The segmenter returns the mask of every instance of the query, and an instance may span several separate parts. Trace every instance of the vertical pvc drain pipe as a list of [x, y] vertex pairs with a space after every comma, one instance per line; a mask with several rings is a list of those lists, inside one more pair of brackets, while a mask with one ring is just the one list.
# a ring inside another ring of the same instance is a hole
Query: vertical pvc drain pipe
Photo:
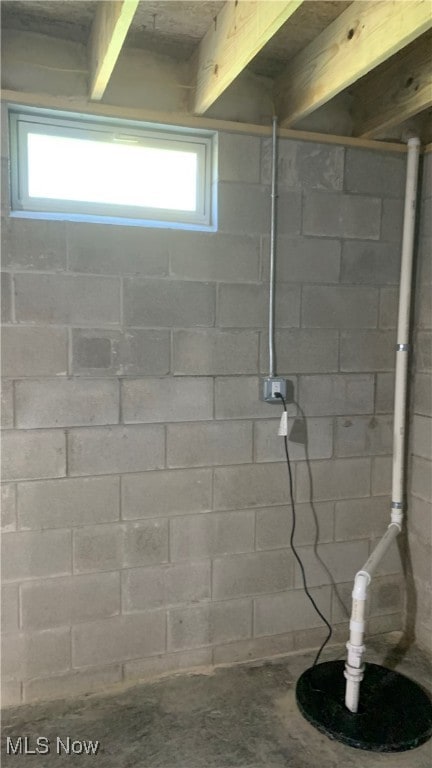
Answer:
[[276, 208], [276, 190], [277, 134], [277, 117], [273, 115], [272, 134], [272, 156], [271, 179], [271, 220], [270, 243], [269, 307], [268, 341], [269, 351], [269, 377], [275, 377], [275, 354], [274, 321], [275, 313], [274, 306], [275, 284], [275, 230]]
[[399, 300], [396, 354], [394, 417], [392, 491], [392, 522], [401, 523], [403, 514], [404, 460], [407, 380], [409, 343], [409, 331], [411, 300], [413, 249], [414, 244], [417, 188], [419, 154], [420, 150], [420, 139], [411, 137], [408, 141], [408, 153], [402, 253]]
[[392, 542], [401, 530], [403, 518], [403, 496], [405, 469], [404, 464], [407, 383], [409, 342], [409, 327], [412, 285], [412, 271], [414, 242], [420, 142], [419, 138], [410, 138], [408, 142], [407, 173], [406, 182], [400, 282], [396, 356], [394, 413], [391, 520], [386, 532], [361, 570], [356, 574], [352, 596], [353, 600], [350, 624], [350, 637], [347, 643], [348, 654], [344, 673], [346, 680], [345, 705], [353, 714], [358, 711], [360, 687], [364, 672], [362, 657], [365, 649], [363, 642], [365, 623], [364, 619], [367, 590], [374, 571]]

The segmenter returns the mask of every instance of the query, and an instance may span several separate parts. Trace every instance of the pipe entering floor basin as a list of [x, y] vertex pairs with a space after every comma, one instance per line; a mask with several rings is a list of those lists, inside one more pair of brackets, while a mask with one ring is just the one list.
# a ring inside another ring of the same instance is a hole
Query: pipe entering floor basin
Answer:
[[273, 118], [269, 309], [269, 376], [264, 380], [263, 399], [270, 403], [282, 402], [283, 410], [279, 431], [284, 440], [292, 513], [291, 548], [300, 568], [305, 593], [329, 631], [312, 665], [299, 678], [296, 689], [297, 704], [302, 715], [323, 734], [356, 748], [379, 752], [400, 752], [412, 749], [426, 742], [432, 734], [432, 702], [427, 693], [416, 683], [397, 672], [375, 664], [363, 663], [365, 622], [365, 608], [368, 590], [377, 567], [402, 528], [403, 517], [405, 472], [404, 461], [409, 341], [409, 327], [420, 142], [416, 137], [408, 140], [408, 149], [400, 281], [395, 383], [391, 519], [386, 532], [364, 565], [355, 576], [349, 639], [347, 643], [347, 660], [318, 663], [321, 653], [333, 633], [331, 626], [316, 604], [308, 588], [304, 566], [294, 544], [296, 517], [292, 472], [288, 446], [288, 431], [286, 397], [287, 381], [276, 376], [274, 332], [276, 213], [277, 118]]

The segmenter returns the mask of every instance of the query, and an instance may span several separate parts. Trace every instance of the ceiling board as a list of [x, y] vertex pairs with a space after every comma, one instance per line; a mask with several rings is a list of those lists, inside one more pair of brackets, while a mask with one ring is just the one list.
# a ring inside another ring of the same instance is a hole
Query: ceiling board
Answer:
[[75, 42], [86, 44], [90, 33], [91, 24], [96, 10], [97, 2], [70, 0], [60, 2], [56, 0], [2, 0], [1, 7], [2, 28], [33, 32], [68, 39]]
[[[196, 0], [163, 0], [158, 2], [140, 2], [134, 17], [126, 42], [127, 46], [150, 50], [184, 61], [191, 57], [198, 43], [203, 37], [224, 5], [224, 1]], [[4, 28], [30, 31], [63, 38], [87, 44], [92, 21], [98, 3], [78, 0], [2, 0], [2, 23]], [[335, 19], [350, 3], [343, 0], [307, 0], [254, 59], [250, 66], [255, 73], [267, 76], [275, 76], [282, 70], [285, 63]]]
[[[164, 0], [160, 2], [141, 2], [135, 15], [127, 41], [128, 45], [145, 48], [183, 60], [188, 59], [225, 3], [197, 0], [193, 2]], [[257, 74], [273, 77], [282, 70], [285, 63], [316, 36], [351, 4], [344, 0], [308, 0], [286, 23], [252, 61], [249, 67]]]
[[202, 38], [225, 3], [223, 1], [211, 2], [203, 0], [195, 0], [191, 2], [187, 0], [164, 0], [160, 2], [140, 2], [133, 20], [133, 28], [156, 32], [161, 35], [177, 36], [180, 38], [184, 36], [197, 40]]
[[343, 0], [307, 0], [284, 25], [254, 59], [250, 66], [256, 74], [275, 77], [282, 72], [286, 63], [296, 54], [316, 37], [340, 15], [351, 3]]
[[127, 46], [139, 48], [169, 56], [180, 61], [186, 61], [191, 58], [198, 44], [223, 6], [224, 2], [208, 2], [201, 0], [193, 2], [184, 2], [165, 0], [162, 2], [141, 2], [138, 7], [126, 42]]

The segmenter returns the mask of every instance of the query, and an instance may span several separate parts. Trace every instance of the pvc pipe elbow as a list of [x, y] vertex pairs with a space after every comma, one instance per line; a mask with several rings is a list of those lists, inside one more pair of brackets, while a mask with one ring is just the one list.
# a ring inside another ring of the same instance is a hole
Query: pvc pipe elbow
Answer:
[[352, 595], [353, 599], [362, 600], [366, 600], [367, 594], [367, 589], [371, 581], [371, 577], [367, 571], [362, 570], [356, 573]]

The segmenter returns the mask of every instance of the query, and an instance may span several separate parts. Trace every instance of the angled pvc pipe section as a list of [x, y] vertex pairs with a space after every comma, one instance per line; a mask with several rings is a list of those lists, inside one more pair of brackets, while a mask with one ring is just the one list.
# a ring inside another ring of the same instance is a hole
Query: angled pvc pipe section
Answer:
[[365, 648], [363, 644], [365, 625], [365, 607], [368, 587], [378, 564], [402, 528], [403, 516], [404, 460], [409, 339], [409, 327], [412, 285], [412, 271], [414, 242], [420, 142], [419, 138], [409, 138], [408, 143], [407, 170], [405, 196], [399, 300], [396, 354], [393, 446], [391, 520], [388, 529], [361, 570], [356, 573], [352, 595], [353, 600], [350, 624], [350, 637], [346, 645], [348, 651], [344, 674], [346, 679], [345, 705], [353, 714], [358, 711], [360, 687], [364, 672], [364, 666], [362, 659]]

